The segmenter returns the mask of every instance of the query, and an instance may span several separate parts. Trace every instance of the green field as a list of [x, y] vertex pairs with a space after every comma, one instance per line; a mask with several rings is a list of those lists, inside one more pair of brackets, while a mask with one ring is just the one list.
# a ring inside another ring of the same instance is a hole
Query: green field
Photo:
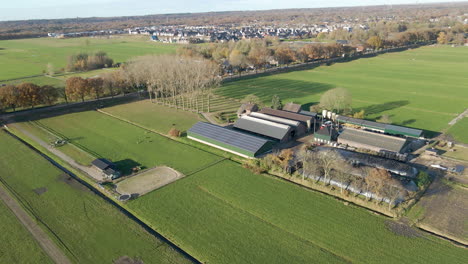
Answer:
[[1, 238], [0, 255], [0, 263], [53, 263], [40, 247], [32, 236], [21, 224], [14, 214], [8, 209], [4, 203], [0, 199], [0, 234], [2, 234]]
[[174, 53], [178, 45], [156, 43], [149, 40], [149, 36], [147, 37], [114, 36], [110, 38], [74, 38], [66, 39], [44, 38], [13, 40], [4, 40], [0, 41], [0, 80], [11, 79], [42, 74], [49, 62], [58, 70], [66, 66], [68, 56], [81, 52], [88, 52], [105, 51], [116, 62], [124, 62], [133, 57], [148, 54]]
[[365, 109], [368, 119], [375, 119], [385, 114], [389, 115], [393, 123], [401, 125], [439, 132], [447, 127], [448, 122], [463, 111], [468, 104], [468, 75], [465, 71], [468, 67], [468, 47], [460, 47], [454, 48], [445, 46], [443, 47], [424, 47], [402, 52], [386, 54], [371, 58], [366, 58], [344, 63], [339, 63], [328, 66], [322, 66], [315, 69], [241, 80], [227, 83], [217, 93], [222, 95], [237, 98], [242, 98], [249, 94], [255, 94], [270, 104], [272, 95], [277, 94], [285, 102], [292, 101], [305, 104], [305, 108], [314, 103], [319, 102], [320, 96], [326, 91], [335, 87], [342, 87], [347, 89], [352, 93], [354, 110]]
[[160, 105], [152, 103], [148, 100], [143, 100], [145, 101], [134, 102], [101, 109], [106, 112], [137, 123], [151, 129], [163, 134], [167, 134], [173, 125], [176, 128], [181, 131], [186, 131], [197, 122], [201, 120], [197, 114]]
[[[150, 235], [138, 225], [119, 212], [116, 208], [105, 202], [99, 197], [89, 191], [80, 184], [70, 179], [44, 159], [2, 131], [0, 137], [0, 145], [5, 149], [15, 150], [0, 153], [0, 175], [21, 197], [24, 202], [30, 206], [29, 210], [42, 220], [50, 229], [46, 229], [62, 248], [72, 261], [79, 263], [109, 263], [123, 256], [128, 256], [132, 258], [141, 259], [146, 263], [183, 263], [188, 261], [168, 245]], [[25, 258], [39, 256], [34, 248], [29, 245], [27, 241], [21, 240], [13, 241], [7, 245], [3, 244], [4, 232], [2, 232], [2, 244], [0, 252], [4, 249], [26, 254]], [[0, 229], [6, 227], [10, 230], [14, 229], [15, 224], [7, 225], [2, 221]], [[23, 239], [25, 236], [12, 234], [12, 238]], [[51, 234], [50, 230], [63, 242], [59, 243], [57, 238]], [[30, 263], [44, 263], [39, 259]], [[38, 194], [39, 188], [43, 188], [44, 193]], [[28, 262], [8, 262], [0, 261], [4, 263], [26, 263]], [[30, 252], [25, 251], [29, 246]], [[4, 218], [3, 213], [0, 218]]]
[[52, 130], [57, 134], [69, 139], [70, 142], [80, 147], [96, 157], [103, 157], [111, 160], [125, 173], [129, 173], [132, 168], [138, 165], [148, 168], [156, 166], [165, 165], [173, 168], [185, 174], [188, 174], [214, 162], [222, 158], [219, 157], [193, 147], [182, 144], [160, 135], [150, 132], [95, 111], [84, 112], [70, 114], [39, 120], [40, 124]]
[[448, 130], [448, 134], [453, 136], [455, 140], [466, 143], [468, 144], [468, 117], [465, 117], [457, 122], [457, 123]]
[[[437, 238], [423, 234], [415, 238], [395, 234], [386, 227], [387, 218], [374, 215], [363, 209], [346, 205], [328, 196], [309, 191], [286, 182], [267, 176], [254, 175], [236, 163], [229, 161], [213, 164], [220, 157], [154, 134], [148, 134], [139, 128], [97, 112], [83, 112], [39, 120], [41, 123], [69, 137], [76, 143], [98, 154], [116, 161], [128, 159], [146, 166], [168, 165], [184, 173], [191, 172], [195, 173], [128, 203], [127, 206], [154, 228], [179, 245], [190, 254], [204, 262], [213, 263], [319, 263], [327, 262], [386, 263], [461, 263], [467, 256], [467, 252]], [[135, 144], [142, 139], [143, 143]]]
[[255, 175], [231, 161], [225, 161], [129, 203], [130, 207], [145, 219], [150, 221], [156, 229], [166, 234], [189, 252], [203, 261], [210, 263], [336, 263], [344, 262], [361, 263], [462, 263], [468, 258], [468, 252], [439, 239], [422, 234], [418, 237], [409, 237], [398, 235], [388, 230], [385, 224], [386, 218], [374, 215], [365, 210], [345, 205], [328, 196], [313, 192], [271, 177]]

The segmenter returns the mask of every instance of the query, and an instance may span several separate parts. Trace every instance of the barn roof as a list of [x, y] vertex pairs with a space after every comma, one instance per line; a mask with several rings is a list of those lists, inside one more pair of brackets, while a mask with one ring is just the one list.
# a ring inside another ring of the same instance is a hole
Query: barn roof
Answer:
[[304, 122], [308, 122], [312, 120], [312, 118], [313, 117], [304, 115], [286, 111], [281, 110], [277, 110], [269, 108], [264, 108], [259, 112], [262, 113], [275, 116], [289, 119]]
[[394, 134], [410, 136], [416, 137], [420, 137], [422, 133], [422, 130], [405, 127], [393, 125], [387, 125], [385, 128], [385, 132], [387, 133]]
[[264, 145], [268, 143], [268, 140], [248, 134], [209, 123], [203, 122], [198, 122], [188, 130], [189, 135], [191, 133], [197, 134], [204, 137], [215, 140], [222, 143], [236, 147], [250, 152], [255, 153], [261, 149]]
[[386, 133], [390, 134], [416, 137], [420, 137], [424, 131], [416, 129], [400, 126], [382, 123], [355, 118], [343, 116], [340, 115], [336, 118], [339, 122], [348, 123], [364, 127], [382, 130]]
[[100, 158], [93, 161], [92, 160], [92, 165], [93, 165], [102, 170], [106, 170], [106, 169], [114, 166], [114, 164], [110, 161], [106, 159], [102, 158]]
[[277, 123], [252, 117], [247, 116], [243, 116], [235, 122], [234, 127], [240, 129], [262, 135], [275, 139], [282, 140], [291, 129], [291, 127], [287, 125]]
[[377, 147], [379, 148], [396, 152], [400, 152], [406, 142], [406, 139], [375, 133], [361, 130], [353, 129], [346, 129], [339, 135], [339, 139], [351, 141], [362, 144]]
[[290, 102], [286, 104], [285, 104], [283, 108], [284, 111], [287, 111], [297, 113], [301, 111], [301, 105], [299, 104], [297, 104]]
[[252, 112], [249, 116], [266, 120], [279, 123], [296, 127], [300, 125], [300, 122], [298, 121], [292, 120], [274, 116], [269, 115], [261, 113], [256, 112]]

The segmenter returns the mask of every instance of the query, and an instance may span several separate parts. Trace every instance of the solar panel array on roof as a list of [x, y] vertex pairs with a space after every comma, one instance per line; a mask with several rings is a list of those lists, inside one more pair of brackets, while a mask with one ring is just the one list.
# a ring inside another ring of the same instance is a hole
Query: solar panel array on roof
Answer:
[[269, 137], [274, 139], [283, 140], [290, 131], [292, 127], [285, 125], [276, 123], [260, 119], [246, 116], [243, 116], [235, 122], [234, 127], [240, 129], [262, 135]]
[[250, 152], [255, 153], [261, 149], [264, 145], [268, 143], [268, 140], [237, 131], [216, 125], [208, 123], [202, 122], [197, 122], [193, 127], [188, 130], [188, 133], [194, 133], [204, 137], [212, 139], [222, 143], [236, 147]]

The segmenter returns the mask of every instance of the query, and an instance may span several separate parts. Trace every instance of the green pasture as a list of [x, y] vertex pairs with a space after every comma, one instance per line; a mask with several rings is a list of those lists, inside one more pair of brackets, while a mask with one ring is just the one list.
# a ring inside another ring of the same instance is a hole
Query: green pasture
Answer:
[[275, 178], [253, 174], [232, 161], [224, 161], [131, 202], [127, 205], [156, 228], [203, 262], [214, 263], [337, 263], [345, 262], [358, 263], [462, 263], [468, 256], [466, 250], [452, 245], [440, 239], [419, 233], [418, 237], [409, 237], [395, 234], [386, 227], [387, 218], [374, 215], [363, 209], [345, 205], [331, 197], [307, 190]]
[[124, 62], [133, 57], [148, 54], [174, 53], [178, 45], [157, 43], [149, 40], [149, 37], [137, 36], [133, 37], [129, 36], [113, 36], [109, 38], [72, 38], [66, 39], [44, 38], [12, 40], [4, 40], [0, 41], [0, 80], [12, 79], [42, 74], [47, 67], [48, 62], [52, 64], [57, 71], [66, 66], [68, 56], [81, 52], [90, 52], [105, 51], [116, 62]]
[[179, 109], [177, 109], [150, 102], [148, 99], [143, 101], [133, 102], [114, 106], [102, 109], [103, 111], [119, 117], [139, 124], [163, 134], [167, 134], [172, 127], [174, 127], [182, 132], [187, 130], [197, 122], [201, 120], [197, 114]]
[[[84, 112], [74, 113], [38, 120], [39, 125], [48, 129], [57, 135], [67, 139], [71, 143], [86, 151], [96, 157], [103, 157], [111, 160], [125, 173], [129, 173], [133, 167], [139, 165], [148, 168], [161, 165], [165, 165], [173, 168], [185, 174], [188, 174], [216, 161], [221, 159], [221, 158], [205, 151], [178, 142], [165, 137], [145, 130], [95, 111], [88, 111]], [[71, 157], [76, 157], [71, 153]]]
[[[49, 232], [53, 231], [57, 236], [51, 236], [71, 259], [78, 263], [109, 263], [123, 256], [140, 259], [146, 262], [176, 263], [185, 262], [184, 258], [165, 243], [148, 234], [139, 226], [103, 200], [53, 166], [47, 161], [2, 131], [0, 135], [0, 145], [6, 149], [15, 150], [0, 153], [0, 175], [30, 208], [27, 208], [43, 221], [50, 229], [45, 230]], [[40, 194], [36, 192], [41, 188], [46, 191]], [[58, 236], [62, 243], [58, 243]]]
[[468, 144], [468, 117], [466, 117], [460, 120], [451, 127], [450, 128], [447, 133], [452, 136], [456, 140]]
[[0, 235], [2, 233], [0, 251], [0, 263], [54, 263], [49, 258], [26, 228], [22, 226], [22, 225], [16, 217], [4, 203], [0, 199]]
[[218, 90], [218, 94], [240, 99], [249, 94], [254, 94], [270, 104], [272, 95], [278, 94], [284, 103], [291, 101], [303, 104], [306, 111], [310, 105], [317, 103], [324, 92], [335, 87], [347, 88], [352, 94], [354, 110], [365, 109], [368, 119], [376, 119], [385, 114], [389, 115], [393, 123], [410, 127], [420, 128], [428, 131], [430, 135], [440, 131], [447, 127], [448, 122], [462, 112], [468, 104], [468, 75], [466, 71], [468, 67], [468, 47], [431, 46], [400, 52], [386, 54], [371, 58], [365, 58], [343, 63], [337, 63], [330, 66], [321, 66], [313, 69], [260, 77], [253, 77], [226, 83]]

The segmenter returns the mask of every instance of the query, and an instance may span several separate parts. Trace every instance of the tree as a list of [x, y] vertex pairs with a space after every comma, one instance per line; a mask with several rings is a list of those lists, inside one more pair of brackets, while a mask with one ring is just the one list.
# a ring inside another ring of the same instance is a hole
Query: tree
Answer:
[[66, 80], [66, 92], [67, 98], [74, 100], [79, 99], [83, 102], [84, 102], [84, 98], [89, 94], [88, 87], [86, 80], [80, 77], [71, 77]]
[[235, 49], [231, 51], [229, 58], [229, 62], [232, 66], [237, 67], [238, 67], [238, 71], [240, 75], [241, 71], [241, 70], [247, 66], [247, 57], [240, 51], [236, 49]]
[[378, 36], [373, 36], [369, 38], [366, 43], [370, 46], [374, 48], [374, 49], [378, 49], [382, 48], [383, 44], [383, 43], [382, 39]]
[[363, 110], [358, 111], [360, 112], [356, 112], [353, 114], [353, 118], [362, 119], [365, 117], [365, 110], [361, 109]]
[[447, 34], [443, 31], [441, 31], [438, 35], [437, 39], [437, 43], [440, 44], [446, 44], [448, 43], [448, 39]]
[[260, 68], [264, 66], [268, 61], [268, 59], [271, 55], [270, 51], [266, 46], [262, 45], [255, 45], [250, 51], [247, 58], [254, 65], [257, 72], [258, 68]]
[[337, 164], [340, 158], [336, 151], [336, 150], [331, 149], [327, 149], [327, 150], [317, 152], [316, 156], [316, 161], [319, 165], [323, 173], [324, 178], [324, 182], [328, 184], [330, 179], [331, 173], [331, 172]]
[[87, 85], [89, 92], [94, 94], [96, 99], [99, 99], [103, 93], [104, 91], [104, 85], [103, 87], [104, 82], [102, 78], [97, 77], [95, 78], [86, 79]]
[[385, 114], [381, 116], [380, 119], [377, 120], [378, 122], [387, 124], [391, 124], [392, 122], [392, 121], [389, 115]]
[[273, 109], [277, 109], [278, 110], [282, 109], [283, 105], [281, 100], [279, 96], [277, 95], [273, 95], [272, 100], [272, 104], [271, 108]]
[[4, 87], [0, 87], [0, 99], [5, 107], [9, 107], [13, 109], [13, 111], [16, 111], [16, 107], [20, 105], [19, 102], [19, 92], [16, 86], [11, 85], [7, 85]]
[[349, 171], [351, 168], [348, 162], [341, 162], [339, 166], [334, 170], [334, 176], [340, 183], [340, 193], [344, 193], [343, 192], [344, 187], [349, 185], [351, 180], [353, 176], [349, 174]]
[[250, 94], [245, 97], [245, 98], [241, 100], [241, 103], [256, 104], [260, 107], [263, 106], [263, 101], [257, 96], [253, 94]]
[[56, 102], [59, 96], [59, 92], [58, 89], [52, 86], [48, 85], [44, 85], [40, 89], [43, 95], [44, 103], [51, 105]]
[[351, 109], [352, 99], [351, 95], [347, 89], [341, 88], [336, 88], [329, 90], [322, 95], [320, 99], [320, 104], [324, 110], [325, 109], [338, 112], [339, 113], [345, 110], [349, 110]]
[[276, 60], [277, 60], [279, 64], [289, 64], [294, 61], [296, 56], [295, 55], [294, 51], [288, 46], [290, 45], [280, 45], [275, 51], [274, 56]]
[[55, 70], [53, 65], [52, 63], [48, 63], [47, 66], [47, 67], [46, 71], [47, 75], [52, 76], [55, 74]]
[[24, 107], [28, 106], [32, 108], [37, 105], [42, 103], [44, 100], [43, 94], [41, 90], [41, 87], [31, 83], [21, 83], [21, 84], [17, 86], [19, 95], [19, 105], [23, 106]]

